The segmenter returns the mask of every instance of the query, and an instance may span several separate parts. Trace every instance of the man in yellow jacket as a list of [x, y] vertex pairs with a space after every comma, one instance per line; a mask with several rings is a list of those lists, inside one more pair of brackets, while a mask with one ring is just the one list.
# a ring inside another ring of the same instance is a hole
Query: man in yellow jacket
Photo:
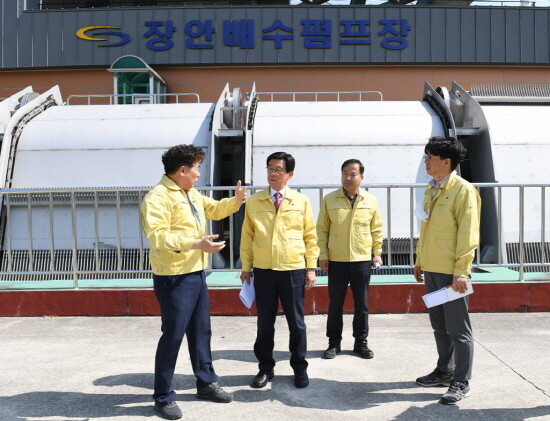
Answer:
[[307, 387], [309, 383], [306, 358], [307, 342], [304, 318], [304, 289], [313, 288], [316, 279], [315, 272], [319, 252], [314, 220], [310, 202], [306, 196], [288, 188], [287, 183], [293, 175], [296, 160], [286, 152], [276, 152], [267, 157], [267, 172], [269, 188], [252, 195], [247, 205], [242, 230], [240, 253], [242, 264], [241, 282], [250, 282], [253, 268], [257, 311], [257, 336], [254, 346], [254, 351], [259, 363], [259, 373], [253, 378], [252, 387], [263, 388], [274, 376], [275, 361], [273, 357], [275, 324], [279, 298], [282, 304], [290, 331], [290, 342], [289, 347], [291, 354], [290, 364], [294, 371], [294, 385], [299, 388]]
[[207, 253], [216, 253], [225, 247], [225, 243], [212, 241], [219, 235], [206, 235], [206, 219], [220, 220], [237, 211], [246, 200], [246, 188], [241, 188], [239, 180], [234, 197], [217, 201], [200, 194], [193, 186], [200, 176], [199, 168], [204, 158], [204, 150], [192, 145], [178, 145], [167, 150], [162, 157], [165, 172], [160, 181], [145, 197], [141, 206], [141, 223], [150, 245], [150, 261], [153, 273], [154, 291], [161, 307], [162, 333], [156, 352], [154, 393], [155, 407], [165, 419], [177, 419], [183, 416], [175, 400], [176, 396], [172, 382], [177, 358], [182, 340], [186, 333], [193, 371], [196, 377], [197, 397], [218, 402], [232, 402], [232, 395], [224, 391], [218, 384], [219, 379], [213, 368], [210, 345], [211, 335], [209, 301], [204, 269], [207, 265]]
[[360, 185], [364, 178], [364, 166], [358, 159], [349, 159], [342, 164], [341, 171], [342, 188], [332, 192], [323, 198], [317, 224], [318, 242], [320, 253], [319, 261], [321, 269], [328, 272], [329, 310], [327, 320], [326, 334], [330, 343], [322, 356], [327, 359], [333, 359], [341, 350], [343, 323], [343, 306], [349, 283], [353, 294], [354, 302], [353, 335], [355, 339], [354, 352], [367, 359], [373, 358], [374, 354], [368, 346], [368, 291], [372, 266], [379, 267], [383, 263], [381, 258], [383, 237], [382, 220], [377, 201], [374, 195], [361, 189]]
[[[433, 177], [425, 192], [420, 236], [416, 251], [417, 256], [414, 271], [415, 279], [419, 282], [425, 281], [427, 293], [449, 286], [458, 292], [465, 292], [468, 286], [475, 250], [479, 245], [479, 228], [481, 201], [477, 190], [454, 171], [466, 154], [464, 146], [455, 138], [433, 137], [425, 147], [425, 162], [427, 173]], [[468, 312], [468, 296], [429, 308], [429, 315], [435, 338], [439, 357], [436, 368], [433, 372], [416, 380], [418, 384], [426, 387], [441, 386], [451, 386], [439, 401], [443, 404], [456, 404], [471, 394], [469, 382], [471, 377], [473, 357], [473, 344], [472, 329]]]

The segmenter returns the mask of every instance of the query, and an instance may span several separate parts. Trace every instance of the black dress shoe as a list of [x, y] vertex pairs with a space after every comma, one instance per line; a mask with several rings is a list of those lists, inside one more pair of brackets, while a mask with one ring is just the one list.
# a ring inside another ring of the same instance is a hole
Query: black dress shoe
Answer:
[[294, 379], [294, 383], [297, 388], [304, 388], [308, 386], [309, 384], [309, 378], [306, 369], [303, 369], [299, 370], [295, 370]]
[[360, 357], [367, 359], [371, 359], [375, 356], [374, 355], [373, 351], [368, 347], [368, 343], [367, 340], [356, 340], [355, 343], [354, 347], [353, 352], [359, 354]]
[[261, 371], [255, 376], [251, 385], [251, 387], [256, 388], [262, 388], [266, 386], [268, 382], [274, 378], [274, 370], [269, 371], [271, 372], [265, 372]]
[[324, 351], [323, 358], [326, 359], [333, 359], [336, 357], [337, 353], [339, 353], [341, 352], [341, 348], [338, 344], [338, 346], [329, 345], [329, 347]]

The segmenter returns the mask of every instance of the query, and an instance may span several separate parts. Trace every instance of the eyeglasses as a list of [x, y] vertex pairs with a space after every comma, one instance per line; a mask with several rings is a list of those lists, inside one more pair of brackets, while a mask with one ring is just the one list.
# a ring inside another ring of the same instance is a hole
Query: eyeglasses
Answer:
[[441, 160], [446, 159], [439, 156], [435, 156], [433, 155], [431, 156], [427, 154], [424, 154], [423, 156], [423, 160], [425, 161], [429, 161], [433, 159], [438, 158]]
[[284, 169], [278, 168], [273, 168], [267, 167], [267, 171], [268, 173], [272, 173], [278, 175], [280, 175], [286, 172]]

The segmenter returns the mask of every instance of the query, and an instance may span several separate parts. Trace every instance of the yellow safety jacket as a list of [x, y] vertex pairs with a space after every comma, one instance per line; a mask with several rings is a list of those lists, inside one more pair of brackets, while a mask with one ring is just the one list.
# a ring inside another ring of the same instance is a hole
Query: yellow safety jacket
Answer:
[[[164, 175], [159, 183], [145, 196], [140, 209], [142, 227], [150, 245], [149, 257], [153, 273], [160, 275], [178, 275], [202, 270], [207, 267], [207, 253], [197, 249], [191, 249], [194, 241], [206, 235], [206, 219], [220, 220], [224, 218], [238, 210], [240, 206], [236, 203], [234, 198], [228, 198], [217, 201], [201, 194], [194, 187], [187, 193], [175, 184], [171, 179]], [[197, 212], [198, 220], [189, 201], [190, 199]]]
[[382, 252], [383, 233], [382, 228], [382, 219], [377, 200], [374, 195], [362, 189], [358, 193], [354, 206], [352, 207], [342, 188], [324, 196], [317, 223], [318, 244], [320, 249], [320, 259], [341, 262], [371, 261], [373, 255], [378, 257]]
[[264, 269], [270, 269], [282, 271], [317, 267], [317, 260], [319, 253], [315, 224], [310, 202], [308, 197], [287, 187], [283, 200], [277, 213], [271, 199], [269, 188], [252, 195], [246, 205], [246, 210], [242, 230], [240, 253], [243, 271], [251, 271], [253, 267]]
[[447, 180], [438, 190], [434, 197], [432, 197], [433, 186], [429, 183], [424, 196], [424, 210], [428, 216], [427, 220], [423, 220], [421, 224], [420, 238], [416, 250], [417, 256], [415, 264], [425, 271], [449, 274], [456, 276], [467, 277], [471, 271], [471, 267], [475, 254], [475, 250], [479, 245], [479, 231], [481, 200], [477, 190], [469, 183], [453, 171]]

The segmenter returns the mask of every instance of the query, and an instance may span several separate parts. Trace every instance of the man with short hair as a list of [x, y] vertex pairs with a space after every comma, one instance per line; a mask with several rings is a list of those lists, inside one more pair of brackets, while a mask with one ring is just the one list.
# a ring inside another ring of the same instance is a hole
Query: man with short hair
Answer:
[[234, 197], [217, 201], [199, 193], [194, 186], [200, 175], [199, 169], [205, 155], [201, 148], [191, 145], [178, 145], [167, 150], [162, 157], [165, 173], [158, 185], [148, 192], [141, 205], [141, 223], [150, 245], [150, 261], [153, 273], [154, 291], [161, 308], [162, 332], [156, 352], [154, 393], [155, 407], [165, 419], [178, 419], [183, 416], [175, 400], [176, 395], [172, 384], [177, 357], [182, 340], [186, 333], [193, 372], [196, 377], [197, 397], [218, 402], [231, 402], [233, 397], [219, 386], [218, 379], [213, 367], [210, 344], [211, 334], [209, 299], [204, 270], [208, 261], [207, 253], [217, 253], [225, 247], [225, 242], [214, 242], [218, 235], [206, 235], [206, 219], [220, 220], [237, 211], [246, 200], [246, 189], [238, 182]]
[[294, 174], [295, 161], [291, 154], [276, 151], [267, 158], [267, 178], [270, 187], [251, 196], [247, 204], [242, 230], [240, 253], [242, 263], [241, 282], [250, 282], [253, 268], [257, 311], [257, 336], [254, 346], [254, 351], [259, 363], [259, 373], [253, 378], [252, 387], [262, 389], [274, 376], [275, 361], [273, 357], [275, 325], [279, 298], [285, 313], [290, 332], [289, 349], [291, 353], [290, 364], [294, 371], [294, 385], [299, 388], [307, 387], [309, 383], [306, 358], [307, 342], [304, 315], [304, 289], [309, 289], [314, 286], [316, 278], [315, 271], [319, 251], [313, 215], [309, 199], [304, 195], [289, 188], [287, 184]]
[[[425, 148], [425, 163], [427, 173], [433, 177], [425, 191], [423, 215], [419, 240], [416, 251], [417, 256], [414, 270], [414, 276], [417, 282], [425, 282], [427, 293], [449, 286], [459, 293], [466, 292], [476, 249], [479, 245], [479, 228], [481, 201], [478, 192], [469, 182], [458, 176], [455, 170], [466, 154], [464, 146], [455, 138], [432, 137]], [[438, 386], [451, 386], [439, 401], [443, 404], [456, 404], [471, 394], [469, 382], [471, 378], [474, 346], [471, 325], [468, 312], [468, 300], [467, 296], [428, 309], [430, 320], [434, 333], [439, 358], [435, 370], [431, 373], [416, 380], [419, 385], [427, 387]]]
[[349, 159], [342, 164], [341, 171], [342, 188], [330, 193], [323, 198], [317, 224], [318, 243], [320, 248], [320, 268], [328, 273], [329, 308], [327, 320], [326, 335], [329, 339], [329, 345], [323, 355], [324, 359], [333, 359], [341, 350], [343, 323], [343, 307], [349, 283], [352, 291], [354, 302], [353, 335], [355, 339], [353, 351], [363, 358], [370, 359], [375, 355], [368, 346], [368, 292], [372, 266], [383, 265], [381, 256], [383, 239], [381, 214], [375, 196], [359, 187], [364, 178], [364, 166], [358, 159]]

